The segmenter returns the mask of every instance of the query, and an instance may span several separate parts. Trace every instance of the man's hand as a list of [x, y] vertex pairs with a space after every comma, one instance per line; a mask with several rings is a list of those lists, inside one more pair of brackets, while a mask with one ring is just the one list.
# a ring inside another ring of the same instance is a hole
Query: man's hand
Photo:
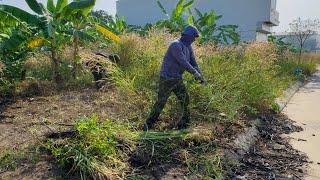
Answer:
[[199, 72], [196, 72], [194, 75], [195, 79], [201, 83], [201, 84], [205, 84], [205, 82], [202, 76]]

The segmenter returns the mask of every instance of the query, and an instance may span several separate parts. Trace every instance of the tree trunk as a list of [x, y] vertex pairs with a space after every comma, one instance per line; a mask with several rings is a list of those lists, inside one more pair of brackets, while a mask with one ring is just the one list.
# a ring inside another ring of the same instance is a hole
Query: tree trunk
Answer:
[[300, 64], [301, 63], [302, 53], [302, 47], [300, 47], [299, 52], [299, 59], [298, 63]]
[[51, 44], [51, 56], [53, 64], [54, 75], [54, 79], [57, 84], [60, 84], [62, 82], [62, 78], [60, 73], [59, 70], [59, 62], [57, 54], [57, 49], [53, 46], [55, 45]]
[[73, 43], [74, 52], [73, 53], [73, 65], [72, 74], [73, 78], [76, 78], [79, 70], [79, 55], [78, 57], [79, 50], [78, 43], [79, 45], [79, 40], [77, 36], [74, 36]]

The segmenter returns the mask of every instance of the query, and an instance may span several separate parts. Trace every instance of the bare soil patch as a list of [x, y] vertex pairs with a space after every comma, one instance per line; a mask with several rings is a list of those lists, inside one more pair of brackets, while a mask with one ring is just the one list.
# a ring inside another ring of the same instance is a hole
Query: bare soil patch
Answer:
[[262, 116], [263, 124], [259, 129], [261, 136], [257, 141], [255, 145], [251, 148], [250, 152], [244, 156], [239, 167], [235, 170], [236, 179], [259, 179], [263, 180], [268, 179], [303, 179], [305, 174], [304, 170], [304, 166], [308, 163], [307, 157], [300, 152], [294, 149], [289, 143], [289, 140], [281, 135], [303, 130], [301, 129], [303, 128], [293, 125], [294, 122], [282, 114], [276, 115], [272, 115]]

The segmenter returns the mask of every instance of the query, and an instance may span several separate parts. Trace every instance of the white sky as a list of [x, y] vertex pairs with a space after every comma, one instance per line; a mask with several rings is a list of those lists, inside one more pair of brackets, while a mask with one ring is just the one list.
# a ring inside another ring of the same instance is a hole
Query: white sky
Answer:
[[[289, 23], [293, 20], [299, 17], [303, 19], [316, 19], [314, 18], [320, 19], [320, 0], [277, 0], [277, 8], [280, 14], [280, 25], [273, 30], [276, 32], [282, 32], [288, 30], [289, 26]], [[102, 9], [106, 10], [110, 14], [114, 15], [116, 11], [116, 5], [115, 0], [97, 0], [96, 4], [95, 9]], [[24, 0], [0, 0], [0, 3], [8, 4], [16, 6], [18, 6], [24, 9], [28, 9], [28, 8]], [[38, 1], [44, 2], [48, 1], [46, 0], [40, 0]]]

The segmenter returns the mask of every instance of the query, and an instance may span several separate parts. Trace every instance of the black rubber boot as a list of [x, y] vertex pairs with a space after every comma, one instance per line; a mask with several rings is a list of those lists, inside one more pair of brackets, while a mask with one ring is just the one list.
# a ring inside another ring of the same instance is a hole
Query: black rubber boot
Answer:
[[148, 131], [152, 129], [153, 128], [156, 121], [157, 120], [149, 118], [145, 121], [147, 122], [143, 125], [143, 131]]
[[187, 128], [190, 121], [191, 120], [187, 117], [183, 117], [179, 123], [178, 124], [178, 129], [186, 129]]

